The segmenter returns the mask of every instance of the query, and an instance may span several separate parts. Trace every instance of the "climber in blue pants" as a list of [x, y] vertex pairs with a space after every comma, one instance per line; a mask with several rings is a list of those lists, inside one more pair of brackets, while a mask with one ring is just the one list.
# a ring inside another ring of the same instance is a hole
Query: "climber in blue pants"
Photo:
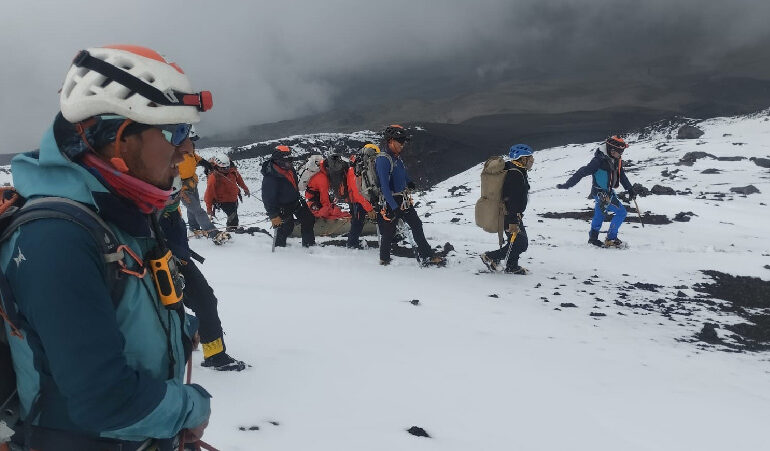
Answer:
[[601, 228], [604, 218], [605, 212], [613, 214], [610, 224], [607, 236], [607, 240], [615, 240], [619, 241], [617, 238], [618, 230], [624, 221], [627, 215], [627, 210], [619, 200], [615, 194], [613, 193], [608, 204], [602, 210], [602, 201], [597, 194], [594, 196], [596, 203], [595, 202], [594, 215], [591, 224], [591, 232], [596, 231], [598, 237], [598, 232]]
[[[622, 164], [622, 155], [628, 144], [621, 138], [617, 136], [612, 136], [599, 146], [596, 150], [593, 158], [587, 165], [580, 168], [563, 184], [557, 184], [558, 189], [567, 189], [577, 184], [577, 182], [588, 175], [592, 175], [592, 185], [591, 194], [595, 200], [595, 207], [588, 242], [599, 247], [619, 247], [623, 242], [617, 237], [619, 229], [627, 215], [627, 211], [618, 198], [614, 190], [622, 184], [632, 200], [637, 196], [627, 177]], [[613, 213], [606, 241], [602, 242], [598, 239], [605, 213]]]

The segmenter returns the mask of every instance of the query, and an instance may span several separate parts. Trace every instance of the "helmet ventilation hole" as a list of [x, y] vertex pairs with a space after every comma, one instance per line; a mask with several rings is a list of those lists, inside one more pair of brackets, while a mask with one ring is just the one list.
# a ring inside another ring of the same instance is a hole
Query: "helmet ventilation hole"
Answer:
[[150, 84], [154, 83], [155, 82], [155, 78], [152, 74], [146, 73], [143, 74], [138, 77], [142, 79], [146, 82]]
[[65, 98], [69, 97], [72, 91], [75, 86], [75, 84], [74, 80], [71, 80], [63, 89], [63, 95]]

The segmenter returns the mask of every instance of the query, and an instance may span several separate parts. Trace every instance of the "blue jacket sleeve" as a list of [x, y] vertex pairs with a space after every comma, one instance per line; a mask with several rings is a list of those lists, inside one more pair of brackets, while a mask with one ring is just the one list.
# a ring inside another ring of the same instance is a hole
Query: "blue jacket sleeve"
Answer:
[[601, 160], [595, 157], [586, 165], [582, 167], [575, 172], [564, 184], [569, 188], [575, 186], [581, 179], [592, 174], [598, 170], [601, 164]]
[[262, 201], [268, 215], [271, 219], [279, 216], [278, 195], [275, 178], [267, 175], [264, 175], [262, 182]]
[[[87, 430], [104, 431], [131, 428], [137, 438], [174, 436], [184, 427], [195, 427], [209, 415], [209, 398], [194, 387], [181, 385], [180, 381], [165, 381], [154, 377], [147, 371], [129, 366], [124, 353], [124, 339], [117, 322], [115, 310], [105, 279], [103, 257], [89, 233], [79, 225], [61, 219], [35, 221], [20, 228], [12, 254], [23, 253], [24, 259], [17, 264], [11, 259], [6, 273], [22, 313], [38, 337], [49, 366], [52, 379], [67, 402], [67, 414], [73, 422]], [[131, 437], [117, 435], [125, 440]]]
[[382, 156], [375, 159], [375, 166], [380, 186], [381, 191], [385, 200], [392, 210], [397, 210], [399, 207], [398, 203], [394, 199], [392, 191], [390, 187], [391, 167], [390, 160], [386, 157]]

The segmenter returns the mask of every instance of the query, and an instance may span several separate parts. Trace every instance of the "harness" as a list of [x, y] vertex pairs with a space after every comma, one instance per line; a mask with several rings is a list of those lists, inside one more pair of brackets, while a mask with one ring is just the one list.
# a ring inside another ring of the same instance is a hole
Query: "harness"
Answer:
[[[604, 154], [601, 154], [609, 167], [609, 171], [606, 171], [607, 175], [607, 188], [600, 187], [598, 183], [595, 183], [596, 188], [601, 191], [605, 189], [609, 192], [618, 187], [619, 187], [622, 168], [622, 159], [616, 160], [609, 156]], [[600, 167], [599, 171], [605, 171]], [[594, 181], [596, 178], [594, 174]]]

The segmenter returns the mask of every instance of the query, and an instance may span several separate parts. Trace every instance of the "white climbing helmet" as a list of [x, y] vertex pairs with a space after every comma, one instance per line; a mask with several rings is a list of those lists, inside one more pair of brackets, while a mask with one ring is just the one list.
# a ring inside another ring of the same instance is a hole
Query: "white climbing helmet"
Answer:
[[224, 154], [218, 154], [214, 156], [213, 161], [214, 159], [214, 164], [218, 166], [219, 167], [226, 169], [230, 167], [230, 160], [228, 156]]
[[65, 78], [60, 97], [60, 107], [63, 115], [69, 122], [76, 123], [100, 114], [115, 114], [131, 119], [136, 122], [153, 125], [188, 123], [196, 123], [200, 121], [199, 112], [210, 110], [213, 104], [210, 91], [195, 92], [188, 78], [177, 64], [168, 61], [154, 50], [144, 47], [125, 45], [113, 45], [83, 50], [76, 56]]

